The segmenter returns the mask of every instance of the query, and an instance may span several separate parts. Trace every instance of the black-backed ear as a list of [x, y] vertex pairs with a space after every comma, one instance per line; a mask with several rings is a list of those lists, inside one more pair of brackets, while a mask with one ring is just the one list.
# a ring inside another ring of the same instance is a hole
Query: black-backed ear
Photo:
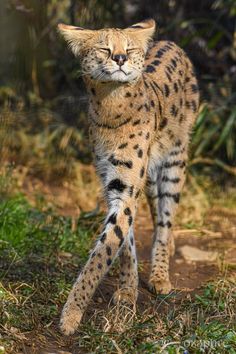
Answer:
[[82, 47], [86, 42], [88, 40], [94, 35], [95, 31], [91, 30], [88, 30], [81, 27], [71, 26], [63, 24], [58, 24], [58, 30], [60, 34], [64, 37], [68, 44], [74, 54], [74, 55], [78, 56], [80, 53]]
[[148, 19], [133, 25], [125, 29], [125, 31], [129, 33], [131, 35], [135, 36], [137, 40], [139, 40], [142, 44], [145, 51], [147, 50], [149, 41], [150, 41], [154, 34], [155, 33], [156, 25], [155, 21], [152, 19]]

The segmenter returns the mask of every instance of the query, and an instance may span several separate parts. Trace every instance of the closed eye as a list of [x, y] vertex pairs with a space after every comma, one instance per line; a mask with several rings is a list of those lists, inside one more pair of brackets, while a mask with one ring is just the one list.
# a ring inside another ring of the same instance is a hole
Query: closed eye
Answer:
[[138, 48], [131, 48], [127, 49], [127, 54], [131, 53], [138, 50]]
[[99, 48], [99, 50], [107, 53], [110, 55], [111, 55], [111, 52], [110, 48]]

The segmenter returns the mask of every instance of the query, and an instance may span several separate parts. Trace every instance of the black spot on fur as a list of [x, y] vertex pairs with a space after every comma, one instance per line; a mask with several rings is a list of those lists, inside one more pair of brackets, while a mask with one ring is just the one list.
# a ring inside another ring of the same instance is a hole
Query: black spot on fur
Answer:
[[110, 215], [107, 221], [107, 225], [109, 223], [116, 224], [117, 217], [116, 213], [112, 213], [114, 214]]
[[120, 227], [121, 226], [116, 225], [114, 228], [114, 231], [117, 237], [118, 236], [120, 238], [124, 237], [123, 236], [123, 233]]
[[107, 188], [109, 190], [107, 191], [115, 190], [121, 193], [125, 190], [127, 186], [119, 179], [114, 179], [110, 181]]
[[128, 221], [129, 226], [131, 226], [133, 221], [133, 217], [131, 216], [129, 216]]
[[124, 143], [120, 145], [119, 145], [118, 149], [123, 149], [128, 146], [128, 143]]
[[140, 171], [140, 178], [143, 178], [145, 170], [143, 166]]
[[139, 124], [140, 124], [140, 119], [137, 120], [136, 119], [133, 123], [133, 126], [135, 126]]
[[132, 161], [128, 160], [130, 161], [124, 161], [116, 159], [113, 154], [109, 157], [108, 161], [109, 160], [114, 166], [124, 166], [130, 169], [134, 166], [133, 165]]
[[173, 183], [175, 184], [180, 182], [180, 178], [178, 177], [173, 178], [169, 178], [169, 177], [164, 175], [162, 178], [163, 183], [164, 182], [168, 182]]
[[163, 227], [171, 228], [172, 225], [170, 221], [167, 221], [165, 224], [162, 220], [161, 222], [158, 222], [158, 226]]
[[155, 56], [157, 58], [161, 58], [165, 52], [164, 48], [162, 48], [158, 50]]
[[138, 108], [137, 110], [140, 111], [141, 111], [141, 110], [143, 107], [142, 103]]
[[166, 70], [170, 73], [168, 74], [172, 74], [172, 68], [168, 66], [166, 66]]
[[154, 127], [155, 132], [157, 129], [157, 115], [155, 112], [155, 116]]
[[112, 250], [110, 246], [106, 246], [106, 252], [108, 256], [111, 256], [112, 252]]
[[125, 95], [125, 97], [131, 97], [131, 93], [129, 92], [128, 91]]
[[156, 71], [154, 66], [150, 65], [147, 66], [145, 71], [148, 73], [151, 73]]
[[162, 107], [160, 101], [158, 101], [158, 106], [160, 114], [161, 118], [162, 116]]
[[131, 215], [131, 211], [129, 207], [128, 207], [124, 209], [124, 214], [127, 215]]
[[177, 66], [176, 59], [175, 61], [172, 57], [171, 62], [174, 68], [178, 67]]
[[157, 66], [162, 62], [159, 60], [155, 60], [150, 64]]
[[141, 158], [143, 157], [143, 152], [140, 148], [138, 151], [138, 157]]
[[165, 71], [165, 73], [169, 82], [172, 82], [172, 79], [169, 73]]
[[129, 192], [130, 197], [132, 197], [133, 196], [134, 186], [131, 186]]
[[172, 116], [176, 117], [178, 114], [178, 107], [177, 109], [176, 105], [173, 104], [171, 107], [170, 112]]
[[106, 262], [108, 266], [110, 266], [112, 262], [112, 261], [109, 257]]
[[120, 227], [121, 226], [116, 225], [114, 228], [114, 231], [116, 235], [120, 240], [120, 242], [119, 246], [121, 246], [124, 241], [123, 233]]
[[170, 168], [178, 166], [181, 168], [184, 168], [186, 164], [184, 161], [180, 160], [175, 160], [177, 161], [169, 162], [164, 163], [163, 167], [167, 169], [168, 168]]
[[167, 125], [168, 121], [167, 118], [163, 118], [160, 123], [159, 126], [159, 130], [165, 129], [163, 128]]
[[163, 192], [165, 193], [159, 193], [158, 196], [159, 199], [167, 198], [171, 198], [176, 202], [174, 203], [179, 203], [180, 197], [180, 193], [174, 193], [174, 194], [167, 192]]
[[107, 236], [105, 232], [104, 232], [101, 237], [100, 240], [103, 244], [104, 243], [106, 239]]

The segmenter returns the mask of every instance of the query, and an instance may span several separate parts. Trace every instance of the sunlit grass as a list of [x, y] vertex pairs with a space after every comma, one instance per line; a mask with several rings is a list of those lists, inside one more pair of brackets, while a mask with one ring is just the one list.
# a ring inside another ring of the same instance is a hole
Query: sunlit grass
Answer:
[[76, 353], [80, 348], [89, 353], [168, 353], [172, 354], [183, 353], [199, 354], [203, 352], [216, 353], [235, 353], [236, 334], [235, 321], [236, 292], [235, 285], [236, 278], [231, 274], [227, 278], [222, 274], [220, 278], [204, 286], [200, 292], [189, 294], [187, 298], [179, 298], [178, 292], [169, 297], [157, 297], [152, 303], [146, 304], [144, 312], [139, 309], [135, 313], [128, 308], [110, 305], [107, 309], [95, 310], [92, 316], [85, 320], [76, 335], [71, 339], [66, 339], [60, 335], [58, 328], [59, 315], [68, 293], [80, 267], [84, 263], [90, 248], [94, 241], [102, 216], [95, 217], [83, 215], [78, 219], [76, 230], [73, 225], [70, 217], [61, 217], [51, 210], [42, 210], [32, 207], [22, 195], [1, 198], [0, 206], [0, 251], [2, 256], [0, 263], [0, 325], [2, 352], [16, 353], [23, 343], [31, 345], [31, 336], [40, 345], [48, 346], [51, 341], [54, 345]]

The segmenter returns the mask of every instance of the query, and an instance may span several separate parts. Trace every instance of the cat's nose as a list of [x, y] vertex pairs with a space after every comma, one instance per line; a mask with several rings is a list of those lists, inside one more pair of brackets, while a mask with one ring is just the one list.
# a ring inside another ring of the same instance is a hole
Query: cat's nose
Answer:
[[121, 66], [124, 65], [125, 61], [127, 61], [128, 58], [127, 55], [123, 54], [117, 54], [112, 56], [112, 60], [114, 60], [117, 64], [117, 65]]

